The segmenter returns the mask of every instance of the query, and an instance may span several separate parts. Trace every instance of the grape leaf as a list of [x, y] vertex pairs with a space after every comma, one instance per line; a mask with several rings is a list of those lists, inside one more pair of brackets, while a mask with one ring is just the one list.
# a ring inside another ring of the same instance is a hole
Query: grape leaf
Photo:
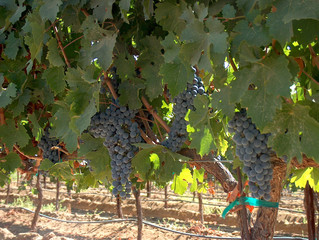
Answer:
[[25, 106], [30, 102], [31, 94], [31, 90], [29, 89], [24, 89], [23, 93], [20, 95], [18, 99], [13, 102], [11, 106], [12, 106], [13, 116], [15, 117], [19, 116], [20, 113], [24, 111]]
[[28, 144], [30, 138], [26, 131], [25, 127], [18, 124], [17, 128], [16, 125], [13, 119], [8, 119], [6, 125], [4, 125], [0, 126], [0, 138], [3, 143], [5, 143], [9, 150], [12, 150], [13, 146], [13, 145], [17, 144], [18, 145], [22, 148]]
[[3, 169], [7, 172], [12, 172], [16, 170], [21, 164], [21, 160], [18, 154], [16, 153], [9, 153], [9, 154], [4, 157], [4, 158], [0, 160], [0, 169]]
[[15, 38], [14, 33], [15, 32], [11, 32], [8, 37], [6, 41], [6, 47], [4, 51], [8, 58], [14, 60], [16, 57], [19, 50], [20, 45], [21, 47], [21, 42], [19, 38]]
[[[24, 0], [19, 0], [19, 4], [20, 5], [16, 6], [15, 13], [9, 18], [11, 19], [9, 19], [12, 24], [15, 24], [20, 18], [22, 14], [26, 9], [26, 6], [23, 4]], [[14, 5], [15, 5], [13, 0], [12, 3]]]
[[51, 170], [50, 169], [54, 164], [48, 159], [43, 159], [43, 161], [41, 161], [41, 163], [39, 167], [39, 170], [47, 171]]
[[[293, 35], [293, 33], [292, 22], [290, 22], [284, 23], [282, 19], [283, 19], [282, 11], [278, 11], [279, 6], [277, 4], [277, 11], [273, 13], [268, 14], [268, 17], [266, 25], [269, 27], [269, 32], [272, 37], [280, 42], [281, 45], [284, 46], [286, 42], [290, 41], [290, 40]], [[286, 8], [286, 2], [282, 2], [284, 6], [285, 10]], [[286, 13], [286, 11], [283, 12]], [[277, 27], [280, 26], [282, 27]]]
[[144, 84], [142, 83], [140, 79], [135, 79], [135, 81], [131, 83], [127, 82], [121, 83], [119, 88], [119, 92], [121, 95], [119, 98], [121, 105], [128, 105], [131, 110], [132, 108], [132, 110], [140, 108], [142, 105], [142, 104], [139, 98], [139, 94], [140, 90], [145, 88]]
[[43, 130], [39, 124], [38, 121], [38, 120], [36, 116], [34, 111], [33, 113], [28, 115], [28, 119], [31, 121], [32, 125], [32, 133], [35, 138], [35, 140], [40, 141], [41, 138], [43, 133]]
[[228, 4], [226, 4], [223, 8], [222, 13], [224, 18], [234, 18], [236, 13], [236, 11], [232, 5]]
[[91, 46], [92, 56], [92, 60], [96, 58], [98, 62], [103, 69], [108, 69], [112, 62], [113, 53], [113, 49], [115, 45], [117, 35], [110, 33], [108, 35], [104, 36], [104, 38], [98, 40], [98, 42], [94, 43], [92, 47]]
[[95, 106], [95, 102], [91, 100], [89, 104], [84, 111], [80, 116], [74, 116], [72, 119], [72, 121], [75, 121], [75, 124], [79, 132], [78, 132], [79, 134], [83, 132], [90, 124], [91, 118], [97, 111], [96, 107]]
[[314, 41], [319, 35], [319, 22], [318, 20], [310, 19], [303, 19], [301, 20], [294, 20], [293, 23], [294, 39], [295, 39], [300, 43], [304, 45], [306, 45]]
[[135, 61], [132, 55], [131, 57], [130, 55], [126, 56], [126, 54], [120, 54], [118, 58], [114, 61], [114, 65], [117, 66], [118, 66], [116, 72], [119, 76], [121, 80], [121, 81], [125, 81], [136, 76], [135, 67]]
[[182, 19], [180, 17], [185, 9], [186, 9], [186, 4], [183, 2], [177, 5], [173, 3], [167, 2], [161, 2], [163, 3], [158, 3], [156, 6], [155, 15], [156, 21], [162, 26], [164, 30], [175, 32], [175, 33], [180, 34], [185, 27], [185, 21]]
[[100, 22], [102, 22], [106, 19], [110, 18], [111, 19], [113, 18], [112, 13], [112, 6], [115, 1], [116, 0], [107, 0], [109, 1], [101, 0], [92, 0], [90, 4], [92, 9], [93, 9], [93, 16], [97, 18]]
[[46, 69], [43, 73], [43, 78], [46, 79], [47, 82], [50, 87], [54, 92], [56, 94], [60, 93], [65, 90], [66, 84], [64, 78], [64, 68], [62, 67], [53, 67]]
[[271, 132], [272, 134], [269, 139], [268, 143], [276, 152], [278, 156], [287, 155], [289, 160], [295, 157], [301, 162], [303, 153], [307, 155], [307, 157], [312, 158], [319, 163], [319, 153], [317, 149], [313, 147], [313, 143], [319, 142], [319, 123], [310, 116], [309, 117], [309, 112], [310, 108], [307, 106], [303, 106], [299, 104], [294, 105], [284, 104], [282, 110], [278, 111], [274, 119], [265, 127], [265, 131]]
[[314, 191], [318, 192], [319, 190], [319, 171], [317, 168], [311, 167], [309, 167], [305, 169], [299, 169], [293, 170], [293, 175], [291, 178], [291, 182], [296, 184], [295, 185], [299, 188], [305, 188], [308, 181], [310, 186]]
[[[6, 107], [8, 105], [12, 102], [12, 98], [16, 97], [16, 85], [14, 83], [10, 83], [6, 89], [4, 89], [1, 87], [0, 94], [0, 108]], [[3, 77], [0, 73], [0, 86], [3, 86], [2, 85], [3, 81]]]
[[45, 30], [44, 22], [42, 20], [40, 16], [36, 13], [31, 13], [33, 14], [28, 14], [27, 19], [27, 24], [25, 25], [25, 29], [27, 29], [29, 25], [30, 29], [30, 32], [25, 37], [25, 42], [29, 47], [31, 54], [31, 58], [32, 60], [37, 59], [41, 63], [41, 59], [43, 50], [43, 41]]
[[183, 62], [178, 61], [173, 62], [175, 63], [167, 63], [163, 64], [160, 70], [160, 73], [163, 77], [163, 81], [168, 84], [168, 88], [172, 97], [174, 98], [176, 96], [181, 92], [186, 89], [187, 83], [191, 83], [193, 80], [194, 75], [190, 67], [186, 67]]
[[48, 41], [47, 45], [48, 47], [48, 53], [46, 57], [46, 59], [48, 59], [51, 65], [57, 67], [61, 67], [65, 65], [59, 53], [58, 48], [57, 42], [56, 39], [52, 38]]
[[280, 1], [284, 2], [285, 6], [289, 6], [288, 8], [282, 9], [284, 11], [285, 9], [286, 13], [283, 19], [283, 23], [287, 23], [293, 20], [308, 19], [308, 18], [313, 19], [319, 19], [319, 6], [317, 0], [307, 0], [303, 1], [295, 0], [282, 0]]
[[212, 150], [216, 148], [214, 140], [214, 134], [211, 127], [210, 122], [210, 116], [208, 108], [209, 101], [207, 96], [197, 96], [194, 100], [194, 105], [197, 111], [191, 111], [189, 115], [189, 124], [194, 130], [194, 132], [191, 132], [190, 135], [192, 141], [190, 147], [196, 149], [198, 154], [202, 156], [208, 154]]
[[173, 192], [182, 195], [185, 193], [188, 188], [189, 183], [191, 183], [193, 182], [193, 178], [191, 172], [189, 168], [188, 169], [186, 163], [179, 175], [175, 174], [174, 177], [174, 179], [171, 186], [171, 190], [175, 191]]
[[58, 11], [59, 13], [59, 8], [62, 3], [62, 1], [60, 0], [43, 0], [44, 2], [44, 4], [40, 7], [39, 11], [40, 15], [43, 20], [49, 20], [52, 22], [54, 22], [57, 16]]
[[198, 191], [199, 190], [198, 187], [198, 183], [203, 183], [204, 179], [204, 176], [205, 170], [202, 168], [198, 170], [196, 168], [194, 169], [193, 170], [193, 180], [190, 190], [192, 192]]
[[180, 46], [177, 42], [177, 40], [175, 36], [171, 33], [169, 33], [161, 43], [164, 47], [164, 58], [166, 63], [173, 62], [174, 60], [178, 55], [180, 50]]
[[202, 21], [207, 17], [208, 13], [208, 9], [205, 5], [205, 4], [202, 3], [200, 4], [195, 3], [194, 6], [194, 11], [196, 14], [200, 22], [201, 21]]

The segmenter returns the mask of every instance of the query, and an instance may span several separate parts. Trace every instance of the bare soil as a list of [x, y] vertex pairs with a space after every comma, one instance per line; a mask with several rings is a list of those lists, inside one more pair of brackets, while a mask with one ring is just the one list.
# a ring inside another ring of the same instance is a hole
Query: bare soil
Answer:
[[[199, 207], [197, 202], [192, 202], [192, 198], [185, 198], [175, 195], [169, 195], [168, 208], [164, 208], [164, 198], [163, 191], [156, 190], [157, 192], [152, 193], [151, 198], [147, 198], [145, 192], [142, 196], [142, 204], [144, 220], [175, 230], [197, 234], [221, 236], [226, 237], [240, 237], [236, 213], [231, 213], [227, 215], [226, 219], [221, 218], [221, 212], [228, 204], [226, 201], [226, 194], [222, 193], [216, 194], [214, 199], [211, 195], [204, 195], [204, 202], [211, 205], [204, 205], [204, 213], [205, 224], [203, 227], [199, 222], [200, 218], [198, 210]], [[50, 239], [54, 240], [61, 239], [117, 239], [137, 239], [137, 226], [136, 222], [103, 223], [86, 224], [64, 223], [40, 217], [38, 222], [36, 231], [39, 235], [28, 237], [25, 236], [21, 238], [20, 234], [29, 232], [33, 214], [24, 210], [20, 209], [1, 210], [10, 206], [2, 204], [0, 206], [0, 240], [1, 238], [1, 229], [7, 228], [15, 237], [6, 239]], [[61, 190], [60, 201], [70, 212], [48, 212], [40, 211], [44, 214], [61, 219], [83, 221], [102, 221], [106, 219], [116, 219], [116, 199], [111, 197], [108, 191], [104, 189], [91, 189], [83, 193], [74, 193], [70, 196], [67, 195], [64, 186]], [[295, 236], [306, 237], [307, 232], [306, 217], [304, 214], [280, 210], [276, 225], [276, 235], [285, 236]], [[143, 232], [143, 239], [151, 240], [154, 239], [203, 239], [193, 237], [185, 236], [156, 228], [150, 226], [144, 225]], [[303, 197], [300, 195], [291, 195], [283, 197], [279, 207], [289, 209], [295, 211], [304, 211], [303, 206]], [[13, 186], [9, 196], [9, 203], [22, 196], [28, 196], [36, 205], [37, 200], [37, 196], [26, 190], [20, 191]], [[129, 199], [122, 202], [123, 215], [127, 218], [136, 217], [135, 203], [134, 199]], [[43, 204], [55, 203], [55, 196], [56, 192], [53, 184], [49, 184], [43, 193], [44, 195]], [[0, 201], [6, 199], [6, 189], [0, 189]], [[252, 215], [253, 219], [257, 210], [255, 209]]]

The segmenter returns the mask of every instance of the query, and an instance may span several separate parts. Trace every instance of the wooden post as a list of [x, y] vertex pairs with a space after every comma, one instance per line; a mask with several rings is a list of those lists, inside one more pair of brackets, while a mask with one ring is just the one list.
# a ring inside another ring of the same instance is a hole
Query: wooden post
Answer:
[[60, 210], [59, 209], [59, 197], [60, 183], [59, 179], [57, 177], [56, 190], [56, 211]]
[[315, 240], [316, 238], [315, 218], [314, 197], [314, 193], [312, 188], [310, 186], [308, 181], [304, 190], [304, 203], [306, 211], [307, 217], [308, 235], [308, 239], [311, 240]]
[[7, 184], [7, 190], [6, 199], [5, 203], [8, 204], [9, 203], [10, 189], [10, 184], [11, 180], [9, 180]]
[[136, 201], [137, 218], [138, 220], [138, 233], [137, 240], [142, 240], [142, 231], [143, 227], [142, 210], [140, 196], [140, 190], [133, 187], [133, 193], [135, 197]]
[[36, 186], [38, 193], [38, 201], [36, 211], [35, 211], [31, 226], [31, 231], [34, 231], [36, 226], [39, 215], [42, 205], [43, 199], [43, 195], [41, 185], [40, 179], [40, 175], [38, 172]]
[[165, 196], [164, 208], [168, 208], [168, 191], [167, 190], [168, 186], [166, 185], [164, 189], [165, 191], [164, 197]]
[[202, 194], [198, 192], [198, 194], [197, 192], [199, 202], [199, 206], [200, 220], [202, 225], [204, 224], [204, 220], [203, 207], [203, 203]]
[[121, 199], [119, 195], [119, 193], [116, 198], [117, 206], [117, 212], [118, 218], [122, 218], [121, 219], [123, 218], [123, 214], [121, 204]]
[[147, 197], [150, 198], [151, 196], [151, 182], [149, 181], [147, 181], [146, 185], [147, 193]]

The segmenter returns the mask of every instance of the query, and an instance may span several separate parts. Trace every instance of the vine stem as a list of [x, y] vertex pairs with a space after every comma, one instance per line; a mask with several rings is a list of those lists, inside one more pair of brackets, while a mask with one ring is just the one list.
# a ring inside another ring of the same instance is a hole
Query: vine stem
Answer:
[[316, 58], [318, 57], [311, 45], [312, 44], [308, 44], [308, 47], [312, 56], [313, 61], [319, 70], [319, 60]]
[[117, 99], [118, 97], [118, 96], [115, 90], [114, 89], [113, 85], [112, 84], [105, 71], [103, 71], [104, 77], [105, 80], [106, 78], [106, 82], [107, 86], [109, 89], [114, 99]]
[[155, 143], [152, 141], [153, 140], [149, 138], [142, 129], [139, 128], [141, 135], [141, 136], [145, 141], [146, 143], [154, 145]]
[[229, 61], [234, 71], [238, 71], [237, 67], [232, 58], [230, 54], [229, 55]]
[[147, 109], [160, 124], [165, 130], [165, 131], [169, 133], [170, 132], [170, 128], [169, 127], [163, 119], [154, 111], [153, 107], [152, 107], [144, 96], [143, 95], [141, 99], [143, 103]]
[[25, 154], [21, 151], [17, 145], [15, 145], [13, 146], [16, 151], [21, 155], [29, 159], [33, 159], [38, 161], [42, 161], [43, 159], [42, 157], [30, 156]]
[[85, 36], [83, 35], [79, 37], [70, 42], [63, 47], [63, 49], [67, 48], [68, 46], [77, 41], [83, 38]]
[[66, 65], [70, 68], [71, 66], [69, 61], [64, 50], [64, 48], [61, 41], [60, 37], [59, 37], [57, 28], [54, 24], [53, 30], [54, 29], [58, 43], [59, 46], [62, 52], [62, 54], [64, 58]]
[[303, 73], [316, 84], [319, 85], [319, 82], [314, 79], [313, 77], [303, 70], [302, 71]]
[[136, 201], [136, 207], [138, 223], [138, 233], [137, 240], [142, 240], [142, 235], [143, 223], [143, 219], [141, 203], [140, 194], [140, 190], [135, 188], [136, 187], [132, 187], [132, 191], [135, 197]]
[[35, 211], [31, 226], [31, 231], [34, 231], [36, 226], [36, 225], [39, 215], [42, 206], [43, 198], [43, 194], [40, 180], [40, 176], [39, 171], [37, 177], [36, 187], [38, 191], [38, 201], [36, 211]]
[[151, 138], [153, 142], [157, 142], [158, 140], [158, 139], [150, 127], [148, 121], [145, 119], [147, 119], [143, 111], [143, 110], [140, 109], [139, 112], [140, 118], [142, 121], [144, 125], [146, 130], [146, 134]]

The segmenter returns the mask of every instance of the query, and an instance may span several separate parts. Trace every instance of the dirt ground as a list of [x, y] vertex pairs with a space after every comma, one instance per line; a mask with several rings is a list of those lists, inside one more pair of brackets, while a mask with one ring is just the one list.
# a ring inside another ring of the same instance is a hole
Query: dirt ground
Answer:
[[[160, 226], [179, 231], [205, 235], [211, 235], [223, 237], [240, 237], [236, 214], [231, 212], [224, 220], [220, 214], [228, 204], [225, 200], [227, 194], [217, 193], [214, 198], [210, 195], [204, 195], [204, 203], [210, 204], [204, 206], [204, 215], [205, 223], [204, 228], [199, 222], [198, 203], [191, 198], [183, 198], [173, 194], [169, 196], [168, 208], [164, 208], [163, 191], [157, 194], [153, 193], [150, 198], [146, 198], [146, 193], [142, 195], [143, 218], [147, 221]], [[71, 239], [107, 239], [128, 240], [137, 238], [137, 222], [102, 223], [84, 224], [59, 222], [40, 217], [37, 224], [36, 234], [26, 235], [30, 230], [33, 214], [21, 209], [3, 209], [11, 206], [0, 204], [0, 239], [32, 239], [43, 240], [50, 239], [54, 240]], [[107, 190], [99, 189], [92, 189], [83, 193], [72, 193], [71, 197], [66, 194], [65, 188], [61, 188], [60, 203], [70, 211], [40, 211], [44, 214], [60, 219], [76, 221], [100, 221], [117, 218], [115, 199], [111, 197]], [[295, 236], [306, 237], [307, 227], [304, 214], [281, 210], [280, 209], [276, 225], [276, 236]], [[203, 239], [170, 232], [150, 226], [143, 225], [143, 239], [151, 240], [156, 239]], [[303, 211], [303, 198], [299, 195], [283, 196], [280, 207], [294, 211]], [[128, 199], [121, 204], [125, 218], [136, 217], [135, 199]], [[37, 196], [26, 190], [19, 191], [13, 186], [10, 192], [9, 203], [22, 196], [28, 196], [36, 204]], [[52, 183], [44, 191], [43, 204], [55, 203], [56, 192]], [[6, 189], [0, 189], [0, 199], [3, 203], [6, 196]], [[12, 233], [5, 236], [6, 229]], [[255, 209], [251, 217], [254, 219]]]

